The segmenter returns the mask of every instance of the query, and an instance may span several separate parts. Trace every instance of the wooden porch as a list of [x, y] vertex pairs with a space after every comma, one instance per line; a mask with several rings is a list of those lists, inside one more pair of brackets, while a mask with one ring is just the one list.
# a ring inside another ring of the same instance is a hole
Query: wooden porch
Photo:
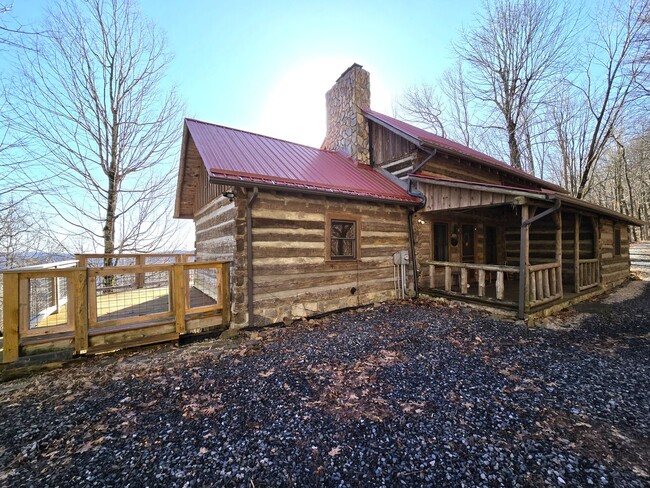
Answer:
[[111, 255], [76, 255], [76, 260], [5, 271], [4, 279], [3, 322], [4, 328], [2, 363], [12, 363], [22, 357], [46, 352], [69, 351], [77, 355], [118, 349], [174, 340], [185, 334], [212, 328], [225, 328], [230, 320], [230, 262], [193, 262], [193, 256], [181, 254]]
[[[434, 269], [438, 267], [445, 269], [445, 276], [449, 273], [449, 279], [444, 278], [431, 281], [425, 286], [420, 286], [420, 291], [428, 295], [481, 304], [500, 309], [515, 316], [518, 310], [518, 299], [519, 291], [518, 270], [514, 271], [512, 267], [500, 267], [475, 265], [468, 267], [458, 267], [458, 263], [431, 262], [429, 266]], [[537, 279], [541, 276], [543, 294], [548, 295], [549, 300], [537, 299], [532, 299], [528, 311], [528, 315], [536, 315], [547, 309], [560, 309], [575, 303], [582, 297], [589, 298], [593, 291], [598, 289], [597, 283], [593, 286], [586, 286], [579, 292], [563, 287], [561, 295], [557, 293], [557, 280], [554, 289], [549, 278], [546, 291], [545, 284], [546, 276], [553, 276], [552, 272], [544, 273], [544, 269], [534, 270], [535, 291], [531, 298], [537, 297]], [[462, 269], [472, 269], [477, 270], [474, 279], [463, 280], [463, 275], [471, 277], [471, 272], [462, 273]], [[435, 270], [428, 275], [435, 276]], [[494, 268], [505, 268], [499, 270]]]
[[549, 309], [556, 309], [561, 303], [573, 301], [602, 288], [601, 269], [600, 223], [597, 216], [574, 207], [565, 207], [556, 195], [505, 187], [429, 178], [414, 178], [418, 190], [426, 195], [426, 204], [420, 215], [420, 223], [431, 223], [431, 259], [420, 261], [420, 289], [427, 293], [483, 303], [513, 311], [521, 318]]

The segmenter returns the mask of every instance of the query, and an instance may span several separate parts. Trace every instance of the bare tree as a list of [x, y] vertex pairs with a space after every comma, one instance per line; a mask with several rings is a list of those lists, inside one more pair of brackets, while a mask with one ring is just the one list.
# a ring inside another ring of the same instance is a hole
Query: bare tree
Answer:
[[[10, 115], [11, 110], [7, 103], [7, 95], [11, 88], [11, 83], [4, 87], [4, 76], [0, 75], [0, 220], [4, 222], [10, 217], [4, 214], [12, 211], [31, 194], [30, 177], [27, 173], [28, 162], [18, 157], [19, 150], [24, 147], [25, 139], [12, 131], [14, 121]], [[27, 29], [10, 16], [14, 3], [0, 3], [0, 50], [5, 54], [10, 55], [23, 45], [21, 41], [25, 36], [38, 36], [37, 32]]]
[[446, 138], [446, 134], [442, 117], [444, 105], [439, 96], [435, 91], [434, 87], [429, 84], [423, 83], [418, 86], [412, 86], [406, 89], [399, 102], [399, 111], [402, 117], [408, 121], [422, 126], [429, 130]]
[[640, 24], [639, 32], [634, 41], [634, 48], [635, 54], [632, 63], [632, 69], [637, 71], [635, 83], [635, 95], [642, 97], [650, 97], [650, 3], [642, 1], [636, 1], [633, 5], [636, 9], [635, 15], [638, 17]]
[[598, 26], [597, 37], [594, 41], [586, 63], [584, 78], [572, 85], [577, 91], [574, 96], [580, 97], [590, 114], [588, 122], [588, 143], [584, 151], [580, 156], [580, 171], [579, 183], [575, 194], [579, 198], [585, 198], [590, 190], [590, 184], [595, 166], [612, 140], [614, 130], [633, 100], [631, 94], [641, 74], [646, 67], [638, 61], [641, 47], [637, 40], [643, 33], [643, 12], [647, 12], [649, 0], [633, 0], [623, 11], [616, 6], [610, 15], [604, 15]]
[[[525, 166], [522, 160], [525, 156], [526, 134], [532, 134], [526, 125], [545, 103], [557, 80], [565, 71], [575, 25], [576, 15], [563, 3], [546, 0], [484, 0], [482, 12], [475, 27], [462, 33], [460, 41], [454, 44], [457, 55], [466, 68], [466, 82], [472, 97], [485, 108], [496, 110], [500, 116], [498, 120], [492, 118], [489, 125], [496, 122], [495, 128], [506, 134], [510, 164], [522, 170]], [[533, 151], [528, 151], [529, 158]]]
[[[650, 217], [650, 130], [646, 127], [639, 131], [627, 129], [627, 131], [617, 130], [613, 137], [615, 144], [606, 150], [593, 173], [591, 188], [589, 199], [626, 214], [647, 221]], [[632, 239], [647, 238], [648, 227], [644, 226], [639, 233], [637, 228], [632, 228]]]
[[33, 40], [20, 58], [21, 69], [10, 100], [15, 129], [31, 140], [28, 149], [51, 185], [41, 185], [41, 194], [62, 221], [68, 238], [91, 240], [102, 247], [104, 253], [147, 250], [164, 247], [173, 233], [169, 208], [174, 180], [170, 157], [178, 139], [181, 108], [175, 92], [164, 88], [163, 77], [169, 60], [164, 39], [156, 27], [140, 15], [133, 2], [126, 0], [91, 0], [81, 3], [70, 0], [61, 0], [49, 10], [44, 30], [47, 34]]
[[446, 70], [436, 84], [424, 83], [408, 88], [400, 98], [398, 106], [399, 115], [406, 120], [442, 136], [462, 142], [466, 145], [473, 145], [475, 128], [472, 124], [472, 116], [471, 97], [465, 82], [461, 63], [457, 62], [453, 68]]
[[13, 9], [13, 2], [2, 2], [0, 5], [0, 47], [25, 47], [24, 43], [22, 42], [25, 36], [35, 36], [40, 33], [30, 29], [19, 23], [10, 15]]
[[452, 127], [454, 127], [457, 139], [461, 141], [467, 146], [473, 145], [472, 114], [471, 101], [471, 94], [465, 80], [462, 63], [458, 60], [453, 67], [444, 72], [441, 81], [441, 89], [449, 102], [448, 111]]

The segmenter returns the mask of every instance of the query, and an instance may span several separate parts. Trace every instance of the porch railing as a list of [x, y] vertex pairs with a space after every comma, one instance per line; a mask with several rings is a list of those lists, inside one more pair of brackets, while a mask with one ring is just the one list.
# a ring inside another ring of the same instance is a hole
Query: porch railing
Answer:
[[[470, 296], [474, 295], [480, 298], [486, 298], [486, 278], [489, 273], [495, 273], [495, 292], [496, 300], [505, 303], [512, 303], [505, 301], [505, 275], [519, 274], [519, 267], [468, 263], [433, 261], [423, 263], [429, 266], [429, 282], [430, 288], [434, 289], [437, 285], [436, 269], [444, 268], [444, 281], [443, 288], [446, 293]], [[528, 266], [528, 308], [556, 300], [563, 296], [562, 275], [561, 264], [556, 262]], [[468, 270], [475, 270], [477, 273], [475, 293], [470, 293], [471, 288], [468, 281]], [[453, 288], [458, 288], [458, 292], [454, 292]]]
[[596, 257], [592, 259], [580, 259], [578, 263], [578, 275], [576, 278], [577, 287], [579, 292], [599, 285], [600, 279], [599, 261]]
[[477, 285], [476, 296], [481, 297], [485, 297], [486, 293], [486, 273], [496, 273], [495, 286], [495, 292], [496, 300], [500, 301], [504, 301], [505, 297], [505, 282], [504, 278], [506, 274], [519, 274], [519, 267], [495, 265], [436, 261], [428, 261], [429, 269], [430, 288], [436, 288], [436, 268], [444, 268], [444, 291], [451, 294], [455, 278], [458, 282], [457, 285], [461, 295], [470, 295], [468, 283], [468, 270], [473, 270], [477, 271]]
[[562, 297], [563, 293], [562, 284], [562, 276], [561, 263], [553, 262], [529, 266], [529, 304], [531, 307], [555, 300]]

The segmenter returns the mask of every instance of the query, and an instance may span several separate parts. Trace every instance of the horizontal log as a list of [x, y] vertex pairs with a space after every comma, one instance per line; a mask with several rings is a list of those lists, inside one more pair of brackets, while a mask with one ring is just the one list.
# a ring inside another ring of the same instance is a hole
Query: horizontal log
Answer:
[[556, 268], [558, 268], [561, 266], [560, 263], [553, 262], [551, 263], [545, 263], [529, 266], [529, 271], [532, 272]]
[[88, 350], [88, 354], [94, 354], [107, 352], [115, 350], [135, 347], [178, 340], [179, 336], [176, 332], [169, 333], [158, 335], [145, 335], [128, 340], [125, 339], [114, 342], [108, 342], [90, 346]]
[[393, 270], [392, 257], [383, 257], [381, 258], [363, 258], [359, 261], [326, 261], [322, 259], [317, 263], [294, 262], [294, 260], [279, 262], [275, 260], [261, 262], [258, 260], [254, 260], [254, 272], [255, 276], [265, 276], [298, 274], [336, 271], [355, 272], [358, 270], [377, 269], [384, 268]]
[[370, 220], [368, 221], [363, 221], [361, 225], [362, 231], [375, 232], [408, 232], [407, 226], [405, 221], [401, 220], [385, 221], [378, 221]]
[[485, 264], [465, 263], [455, 262], [433, 261], [422, 261], [422, 264], [427, 265], [431, 265], [438, 266], [456, 268], [477, 269], [482, 269], [488, 271], [500, 271], [512, 273], [519, 272], [519, 267], [509, 266], [491, 265]]
[[254, 264], [256, 260], [274, 258], [293, 258], [297, 259], [304, 258], [325, 258], [325, 250], [324, 243], [321, 243], [317, 248], [297, 247], [289, 247], [285, 248], [275, 247], [259, 247], [254, 242]]
[[324, 213], [311, 213], [297, 210], [292, 212], [284, 210], [267, 209], [258, 204], [253, 207], [252, 215], [254, 220], [262, 218], [267, 219], [281, 219], [283, 220], [325, 222], [325, 217]]
[[541, 299], [535, 300], [531, 300], [530, 305], [531, 308], [551, 302], [557, 300], [561, 298], [561, 294], [557, 294], [552, 296]]
[[[333, 285], [342, 285], [352, 283], [352, 286], [358, 288], [388, 279], [393, 280], [393, 273], [392, 269], [381, 269], [379, 270], [372, 270], [362, 271], [352, 276], [348, 272], [330, 273], [317, 273], [305, 275], [289, 275], [281, 277], [277, 276], [256, 276], [254, 283], [254, 289], [256, 295], [267, 293], [276, 295], [281, 292], [290, 291], [303, 290]], [[346, 293], [349, 293], [349, 289], [346, 289]]]
[[316, 229], [296, 228], [287, 228], [280, 230], [276, 227], [262, 228], [264, 227], [253, 227], [253, 240], [286, 240], [290, 236], [296, 236], [302, 239], [308, 236], [313, 237], [319, 237], [322, 241], [325, 236], [325, 231], [324, 227]]
[[267, 218], [253, 217], [252, 224], [254, 229], [319, 229], [324, 231], [325, 227], [325, 223], [324, 219], [315, 220], [299, 219], [286, 219], [279, 215], [279, 218]]
[[[353, 301], [355, 305], [359, 303], [359, 296], [366, 294], [362, 286], [359, 288], [354, 280], [344, 284], [320, 287], [286, 291], [282, 292], [261, 294], [255, 297], [255, 309], [274, 308], [280, 303], [283, 308], [287, 308], [296, 303], [311, 302], [321, 303], [333, 300], [348, 300]], [[371, 289], [373, 293], [393, 292], [394, 288], [394, 284], [392, 278], [386, 280], [373, 282]], [[353, 286], [358, 289], [354, 296], [350, 291]]]

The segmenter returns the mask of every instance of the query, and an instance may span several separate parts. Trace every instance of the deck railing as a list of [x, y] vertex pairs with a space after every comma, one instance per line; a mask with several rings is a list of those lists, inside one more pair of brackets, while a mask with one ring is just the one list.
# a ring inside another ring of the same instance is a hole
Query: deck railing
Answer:
[[[40, 344], [42, 349], [67, 343], [79, 354], [175, 339], [186, 332], [227, 324], [230, 320], [230, 262], [192, 262], [184, 255], [139, 255], [143, 257], [121, 255], [111, 262], [134, 264], [108, 267], [78, 267], [58, 268], [33, 267], [5, 271], [4, 279], [3, 321], [4, 325], [3, 363], [18, 360], [21, 350]], [[151, 257], [154, 262], [171, 257], [161, 264], [145, 264]], [[52, 296], [62, 297], [61, 290], [65, 290], [65, 297], [54, 304]], [[92, 255], [93, 258], [104, 259], [104, 255]], [[88, 264], [88, 258], [78, 260]], [[48, 286], [56, 291], [45, 290]]]
[[[68, 298], [67, 279], [60, 277], [51, 277], [36, 277], [30, 280], [28, 288], [23, 291], [30, 297], [29, 306], [23, 307], [22, 314], [27, 317], [26, 321], [32, 326], [38, 323], [42, 323], [47, 322], [49, 316], [57, 312], [66, 305]], [[77, 260], [67, 260], [49, 263], [27, 266], [19, 268], [22, 271], [36, 271], [54, 269], [63, 269], [77, 266]]]
[[578, 263], [578, 275], [576, 280], [578, 291], [582, 291], [599, 285], [600, 279], [599, 261], [596, 257], [592, 259], [580, 259]]
[[563, 293], [562, 284], [561, 263], [554, 262], [529, 266], [529, 288], [529, 306], [534, 306], [546, 303], [562, 297]]
[[486, 276], [490, 276], [493, 272], [495, 275], [495, 292], [496, 300], [504, 302], [505, 296], [504, 278], [506, 274], [519, 274], [519, 268], [511, 266], [466, 263], [439, 261], [429, 261], [424, 263], [429, 266], [429, 272], [430, 288], [436, 288], [436, 268], [444, 268], [444, 290], [448, 293], [453, 293], [454, 286], [458, 286], [460, 295], [469, 295], [468, 270], [475, 270], [477, 273], [477, 285], [476, 296], [481, 297], [485, 297], [486, 293]]

